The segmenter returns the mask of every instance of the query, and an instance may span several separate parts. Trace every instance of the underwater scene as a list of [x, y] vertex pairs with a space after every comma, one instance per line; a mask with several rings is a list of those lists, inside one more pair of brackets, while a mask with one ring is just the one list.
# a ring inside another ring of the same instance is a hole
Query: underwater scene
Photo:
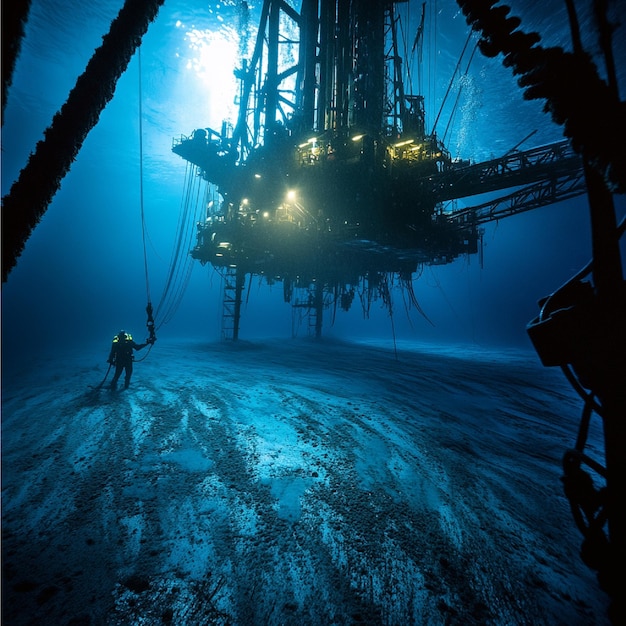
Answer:
[[3, 11], [2, 183], [2, 620], [10, 625], [277, 624], [618, 624], [625, 614], [619, 588], [626, 525], [621, 515], [625, 357], [623, 272], [626, 175], [623, 162], [626, 16], [622, 2], [531, 2], [308, 0], [191, 1], [109, 0], [89, 6], [75, 0], [32, 0]]

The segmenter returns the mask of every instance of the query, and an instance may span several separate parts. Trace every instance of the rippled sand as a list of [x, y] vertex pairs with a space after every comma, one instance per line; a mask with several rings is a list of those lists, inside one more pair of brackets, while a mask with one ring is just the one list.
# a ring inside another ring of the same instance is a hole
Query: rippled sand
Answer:
[[[580, 540], [559, 483], [561, 455], [574, 443], [581, 405], [558, 372], [541, 367], [533, 353], [489, 351], [451, 346], [401, 345], [397, 346], [303, 341], [236, 344], [158, 343], [145, 361], [136, 363], [131, 388], [117, 392], [93, 389], [104, 377], [106, 355], [57, 358], [5, 378], [3, 392], [3, 612], [7, 624], [453, 624], [605, 624], [607, 599], [578, 555]], [[593, 431], [590, 452], [601, 455], [600, 435]]]

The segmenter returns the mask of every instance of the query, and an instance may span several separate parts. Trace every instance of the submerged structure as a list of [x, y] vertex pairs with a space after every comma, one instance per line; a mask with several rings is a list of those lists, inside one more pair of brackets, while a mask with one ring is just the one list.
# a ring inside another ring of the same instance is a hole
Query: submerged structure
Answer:
[[[412, 277], [424, 264], [445, 264], [461, 255], [481, 253], [482, 224], [583, 193], [582, 163], [566, 141], [526, 151], [513, 150], [500, 158], [481, 163], [453, 158], [435, 130], [426, 129], [425, 95], [413, 91], [414, 56], [419, 57], [425, 22], [425, 2], [408, 42], [410, 25], [401, 24], [402, 3], [389, 0], [303, 0], [298, 11], [280, 0], [265, 0], [253, 53], [235, 72], [240, 81], [238, 118], [234, 125], [223, 124], [219, 132], [208, 127], [174, 140], [173, 151], [197, 168], [197, 173], [218, 189], [219, 201], [207, 202], [206, 216], [199, 224], [193, 258], [218, 268], [224, 275], [223, 338], [238, 338], [241, 302], [246, 276], [262, 275], [270, 282], [282, 281], [285, 297], [317, 336], [321, 335], [323, 310], [330, 307], [348, 310], [358, 292], [366, 312], [373, 298], [388, 302], [391, 284], [405, 285], [413, 304]], [[507, 189], [507, 195], [473, 207], [458, 209], [449, 201]]]
[[[219, 131], [199, 129], [175, 142], [174, 151], [192, 164], [199, 177], [216, 187], [220, 202], [207, 204], [192, 257], [223, 270], [225, 276], [224, 335], [237, 339], [243, 286], [247, 274], [283, 282], [286, 301], [308, 314], [311, 329], [321, 334], [323, 308], [333, 305], [348, 309], [356, 294], [389, 299], [390, 280], [403, 280], [410, 290], [413, 273], [426, 263], [447, 263], [459, 255], [479, 253], [482, 223], [556, 202], [589, 191], [593, 260], [560, 288], [542, 300], [540, 313], [527, 329], [545, 366], [560, 366], [584, 403], [576, 444], [564, 454], [562, 479], [575, 522], [584, 536], [580, 554], [612, 598], [611, 616], [615, 624], [626, 622], [622, 589], [626, 546], [626, 509], [623, 505], [626, 471], [626, 326], [626, 292], [619, 243], [626, 230], [626, 219], [617, 224], [612, 195], [625, 192], [626, 102], [620, 99], [611, 44], [613, 26], [598, 2], [597, 12], [599, 44], [606, 62], [606, 81], [583, 48], [573, 3], [568, 3], [574, 51], [537, 46], [539, 35], [518, 30], [521, 19], [507, 16], [510, 8], [479, 0], [457, 0], [472, 27], [481, 33], [480, 50], [489, 56], [501, 54], [526, 88], [526, 97], [543, 99], [582, 159], [564, 142], [527, 151], [512, 150], [501, 158], [478, 164], [452, 158], [434, 127], [427, 130], [424, 95], [413, 89], [408, 50], [419, 50], [424, 30], [424, 11], [414, 31], [400, 28], [399, 9], [409, 4], [406, 0], [303, 0], [299, 11], [282, 0], [265, 0], [254, 52], [237, 71], [241, 84], [238, 122]], [[11, 214], [4, 280], [30, 232], [112, 91], [121, 70], [118, 51], [129, 58], [161, 2], [146, 0], [138, 10], [131, 1], [111, 27], [108, 46], [97, 52], [21, 178], [3, 204], [3, 212]], [[604, 461], [590, 457], [586, 445], [592, 415], [601, 418], [605, 445]], [[460, 211], [446, 201], [506, 190], [503, 196]], [[154, 338], [152, 306], [148, 297], [147, 327]], [[94, 90], [86, 84], [102, 86], [95, 100], [78, 96]], [[49, 586], [37, 596], [37, 605], [49, 600]], [[19, 220], [14, 207], [28, 204], [30, 209]], [[42, 160], [63, 169], [40, 166]]]
[[[612, 596], [611, 618], [622, 624], [626, 613], [621, 593], [626, 540], [626, 518], [621, 501], [624, 491], [626, 336], [624, 331], [625, 289], [619, 246], [626, 224], [617, 225], [612, 195], [626, 190], [623, 154], [626, 103], [620, 100], [611, 43], [613, 28], [604, 10], [597, 9], [598, 43], [605, 61], [607, 80], [602, 79], [590, 55], [583, 49], [574, 3], [567, 3], [574, 52], [539, 46], [540, 35], [519, 30], [522, 21], [496, 2], [458, 1], [472, 28], [480, 33], [479, 48], [486, 56], [504, 55], [505, 66], [513, 68], [528, 99], [543, 99], [555, 122], [562, 125], [568, 140], [530, 150], [512, 150], [500, 158], [479, 164], [452, 158], [442, 138], [426, 126], [425, 95], [413, 89], [412, 58], [424, 35], [425, 2], [418, 23], [400, 26], [407, 0], [302, 0], [299, 12], [281, 0], [264, 0], [254, 53], [236, 72], [240, 80], [239, 117], [232, 128], [199, 129], [175, 142], [173, 151], [195, 166], [200, 176], [217, 187], [221, 201], [208, 205], [191, 256], [224, 271], [223, 337], [238, 338], [242, 292], [247, 274], [283, 282], [285, 300], [308, 315], [310, 329], [320, 335], [324, 307], [350, 308], [357, 292], [365, 309], [374, 298], [382, 298], [391, 310], [390, 286], [398, 279], [412, 294], [412, 276], [425, 264], [448, 263], [460, 255], [481, 252], [481, 224], [587, 192], [590, 203], [593, 261], [557, 291], [541, 301], [541, 313], [527, 328], [544, 366], [559, 365], [585, 403], [575, 448], [567, 451], [563, 460], [565, 493], [583, 537], [581, 556], [597, 572], [601, 586]], [[605, 440], [604, 464], [588, 456], [585, 449], [592, 412], [602, 417]], [[488, 202], [458, 210], [452, 200], [493, 193]], [[602, 120], [603, 133], [588, 120]]]

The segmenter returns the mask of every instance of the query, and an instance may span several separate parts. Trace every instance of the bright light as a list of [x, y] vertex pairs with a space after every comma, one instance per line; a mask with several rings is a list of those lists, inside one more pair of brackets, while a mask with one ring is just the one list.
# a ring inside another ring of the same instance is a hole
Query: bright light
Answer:
[[[236, 119], [238, 110], [234, 102], [239, 87], [233, 71], [239, 64], [239, 36], [237, 30], [223, 25], [218, 31], [205, 29], [189, 28], [185, 36], [190, 52], [185, 68], [192, 73], [196, 92], [194, 95], [197, 100], [204, 100], [206, 125], [219, 128], [223, 120]], [[186, 28], [183, 24], [177, 22], [177, 27]], [[189, 93], [185, 96], [189, 101]]]
[[287, 200], [291, 202], [295, 201], [296, 197], [296, 192], [293, 190], [289, 190], [287, 194]]
[[269, 212], [265, 211], [263, 214], [264, 219], [265, 218], [268, 218], [269, 216]]
[[359, 134], [352, 137], [352, 141], [356, 142], [362, 139], [365, 135], [363, 134]]
[[412, 139], [408, 139], [394, 144], [394, 147], [399, 147], [411, 144], [413, 141]]

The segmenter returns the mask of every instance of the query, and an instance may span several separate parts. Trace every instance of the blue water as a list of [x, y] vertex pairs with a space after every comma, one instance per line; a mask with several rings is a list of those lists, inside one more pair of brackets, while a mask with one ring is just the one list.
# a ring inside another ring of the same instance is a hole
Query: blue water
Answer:
[[[591, 255], [588, 209], [584, 197], [487, 225], [482, 269], [476, 256], [426, 269], [415, 283], [415, 293], [432, 326], [395, 291], [393, 322], [383, 304], [375, 301], [366, 320], [357, 301], [349, 313], [338, 312], [333, 326], [327, 314], [323, 343], [291, 342], [292, 315], [280, 285], [268, 286], [255, 277], [246, 296], [238, 348], [212, 342], [220, 336], [221, 278], [213, 269], [196, 264], [177, 314], [158, 330], [159, 340], [146, 361], [137, 363], [131, 389], [123, 395], [85, 391], [103, 379], [111, 337], [122, 327], [143, 340], [147, 297], [157, 305], [164, 287], [180, 211], [186, 163], [171, 153], [172, 138], [198, 127], [217, 127], [233, 110], [231, 51], [236, 46], [237, 2], [167, 1], [144, 39], [141, 51], [142, 135], [140, 140], [139, 58], [134, 58], [2, 290], [3, 422], [3, 527], [7, 532], [8, 559], [14, 615], [60, 615], [90, 624], [89, 610], [113, 624], [131, 624], [130, 616], [190, 615], [193, 597], [224, 576], [236, 581], [223, 592], [243, 607], [239, 615], [268, 615], [288, 597], [280, 618], [293, 612], [292, 589], [317, 599], [311, 615], [336, 605], [340, 616], [356, 586], [371, 605], [391, 607], [386, 623], [407, 623], [399, 609], [443, 617], [450, 602], [480, 620], [483, 591], [495, 616], [515, 611], [501, 623], [547, 622], [556, 614], [569, 623], [604, 623], [606, 599], [577, 555], [580, 539], [559, 484], [560, 454], [574, 442], [581, 403], [558, 373], [538, 367], [524, 328], [537, 312], [536, 300], [554, 290], [587, 262]], [[7, 104], [2, 137], [2, 196], [6, 194], [121, 7], [123, 1], [34, 0]], [[561, 131], [535, 102], [525, 102], [513, 76], [497, 60], [476, 56], [468, 75], [465, 101], [449, 143], [453, 155], [476, 161], [503, 154], [536, 129], [529, 147], [561, 139]], [[427, 79], [428, 124], [432, 124], [468, 30], [453, 0], [428, 0], [438, 25], [428, 32], [425, 55], [434, 72]], [[511, 2], [525, 29], [541, 32], [545, 45], [571, 45], [562, 0]], [[399, 549], [382, 541], [384, 577], [363, 558], [361, 531], [388, 519], [399, 531], [398, 545], [410, 550], [423, 542], [429, 561], [415, 548], [415, 568], [405, 567]], [[140, 145], [143, 149], [144, 203], [148, 239], [149, 293], [145, 282], [141, 226]], [[442, 516], [425, 542], [411, 524], [420, 522], [424, 503]], [[588, 2], [578, 1], [585, 45], [595, 53]], [[139, 572], [152, 586], [150, 594], [132, 593], [128, 572]], [[376, 596], [382, 581], [392, 581], [396, 590], [417, 589], [420, 595]], [[327, 479], [331, 488], [323, 494], [335, 508], [321, 507], [309, 487]], [[616, 58], [626, 58], [626, 18], [616, 31]], [[432, 542], [440, 535], [466, 541], [460, 562], [449, 543]], [[372, 494], [384, 495], [385, 515], [372, 506]], [[249, 572], [267, 566], [266, 588]], [[301, 546], [330, 557], [311, 562]], [[591, 454], [599, 458], [602, 438], [595, 432]], [[620, 68], [622, 98], [626, 90], [626, 65]], [[275, 522], [266, 535], [260, 514]], [[255, 475], [241, 470], [253, 462], [260, 468]], [[423, 589], [420, 568], [433, 580]], [[466, 578], [468, 562], [481, 575]], [[249, 3], [254, 16], [261, 10], [259, 0]], [[444, 598], [446, 588], [460, 591], [455, 598]], [[623, 197], [617, 212], [626, 213]]]
[[[171, 152], [172, 137], [206, 126], [219, 128], [224, 115], [233, 114], [232, 71], [226, 49], [215, 45], [203, 57], [199, 44], [218, 40], [234, 45], [238, 2], [200, 3], [180, 1], [165, 3], [145, 38], [141, 51], [144, 199], [148, 237], [149, 295], [144, 276], [140, 213], [139, 140], [139, 63], [136, 55], [120, 80], [114, 97], [89, 135], [77, 159], [2, 291], [3, 351], [9, 359], [69, 345], [101, 345], [104, 353], [113, 334], [123, 326], [140, 338], [144, 332], [146, 298], [158, 302], [164, 286], [182, 198], [185, 162]], [[367, 320], [356, 302], [350, 313], [339, 312], [332, 327], [327, 315], [325, 336], [397, 338], [501, 345], [529, 346], [524, 325], [537, 314], [536, 300], [555, 289], [591, 258], [587, 203], [583, 197], [486, 226], [483, 269], [476, 257], [462, 258], [447, 266], [427, 267], [415, 285], [415, 294], [434, 327], [414, 310], [406, 312], [401, 292], [396, 292], [393, 325], [386, 309], [374, 303]], [[2, 195], [6, 194], [100, 41], [123, 2], [111, 0], [90, 5], [75, 1], [34, 0], [6, 109], [2, 140]], [[478, 160], [503, 154], [532, 131], [538, 131], [524, 148], [561, 139], [561, 131], [541, 109], [541, 103], [524, 101], [514, 78], [499, 60], [476, 56], [470, 69], [463, 112], [449, 142], [453, 155]], [[425, 53], [434, 72], [429, 75], [428, 114], [431, 125], [468, 31], [463, 16], [452, 0], [430, 0], [429, 9], [437, 14], [436, 29], [429, 30]], [[171, 322], [158, 330], [163, 337], [219, 338], [221, 279], [212, 269], [196, 264], [179, 310]], [[241, 337], [292, 336], [291, 308], [283, 302], [281, 285], [269, 287], [253, 279], [241, 324]], [[544, 44], [570, 46], [564, 4], [560, 1], [511, 3], [526, 30], [536, 30], [544, 36]], [[595, 53], [588, 3], [578, 1], [585, 44]], [[623, 19], [615, 38], [622, 50], [625, 40]], [[262, 2], [250, 2], [253, 23]], [[623, 14], [623, 3], [615, 2], [612, 11]], [[623, 67], [619, 76], [624, 93], [625, 73]]]

